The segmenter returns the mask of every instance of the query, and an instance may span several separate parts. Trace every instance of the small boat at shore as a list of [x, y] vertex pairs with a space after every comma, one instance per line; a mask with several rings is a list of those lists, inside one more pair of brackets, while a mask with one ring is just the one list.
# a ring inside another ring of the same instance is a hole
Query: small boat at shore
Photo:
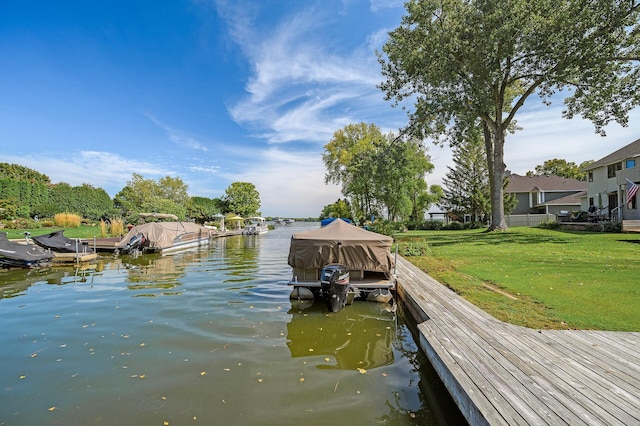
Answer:
[[209, 245], [213, 235], [211, 229], [195, 223], [177, 221], [175, 222], [152, 222], [134, 226], [115, 247], [116, 252], [128, 254], [135, 252], [168, 254], [177, 251], [187, 249], [200, 247]]
[[248, 217], [245, 221], [245, 225], [243, 231], [243, 235], [259, 235], [264, 234], [268, 232], [268, 226], [266, 222], [265, 218], [256, 216], [254, 217]]
[[352, 303], [355, 298], [363, 298], [369, 301], [382, 302], [393, 302], [391, 290], [395, 290], [395, 260], [390, 251], [393, 241], [391, 237], [368, 231], [348, 223], [340, 219], [336, 219], [329, 224], [318, 229], [293, 234], [287, 263], [293, 268], [293, 275], [288, 284], [294, 287], [289, 298], [296, 300], [321, 298], [325, 300], [330, 311], [335, 312]]
[[26, 244], [12, 241], [9, 240], [6, 232], [0, 232], [0, 267], [7, 268], [17, 267], [24, 268], [44, 267], [50, 265], [53, 258], [54, 257], [52, 253], [35, 244], [30, 244], [28, 238]]
[[59, 230], [48, 234], [37, 236], [31, 238], [36, 244], [46, 249], [48, 249], [54, 252], [65, 253], [88, 254], [92, 252], [92, 251], [87, 242], [84, 242], [78, 239], [71, 239], [64, 236], [64, 230]]

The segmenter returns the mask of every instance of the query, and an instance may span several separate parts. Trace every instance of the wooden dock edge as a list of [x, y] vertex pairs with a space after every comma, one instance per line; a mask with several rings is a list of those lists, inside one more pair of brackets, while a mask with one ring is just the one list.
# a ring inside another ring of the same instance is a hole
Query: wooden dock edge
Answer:
[[[402, 285], [402, 280], [398, 279], [396, 286], [396, 293], [416, 322], [419, 333], [419, 345], [429, 360], [432, 366], [449, 392], [452, 398], [467, 421], [472, 425], [488, 425], [490, 424], [469, 395], [470, 395], [455, 374], [444, 360], [442, 355], [430, 341], [428, 337], [429, 333], [425, 330], [424, 325], [430, 318], [418, 302], [417, 299], [424, 298], [424, 295], [409, 291]], [[470, 381], [466, 383], [467, 388], [476, 388], [475, 384]]]
[[418, 343], [466, 420], [472, 425], [585, 425], [640, 425], [640, 333], [585, 330], [536, 330], [501, 322], [464, 299], [400, 256], [397, 260], [398, 274], [397, 295], [417, 323]]

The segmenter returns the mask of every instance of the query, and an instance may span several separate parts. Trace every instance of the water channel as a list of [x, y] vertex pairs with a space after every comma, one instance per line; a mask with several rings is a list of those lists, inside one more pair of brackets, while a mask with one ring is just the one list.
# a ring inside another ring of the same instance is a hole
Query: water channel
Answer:
[[80, 268], [58, 267], [45, 270], [0, 270], [0, 425], [186, 425], [419, 425], [464, 424], [463, 419], [430, 365], [413, 340], [411, 322], [401, 305], [394, 311], [384, 304], [357, 302], [338, 313], [329, 313], [323, 303], [300, 305], [289, 300], [287, 256], [291, 234], [320, 224], [296, 223], [259, 236], [238, 236], [215, 239], [209, 249], [166, 256], [146, 255], [138, 257], [101, 255], [96, 263]]

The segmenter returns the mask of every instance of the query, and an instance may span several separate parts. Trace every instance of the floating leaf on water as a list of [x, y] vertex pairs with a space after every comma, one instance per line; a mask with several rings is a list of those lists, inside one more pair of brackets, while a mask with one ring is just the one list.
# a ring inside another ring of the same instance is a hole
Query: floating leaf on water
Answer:
[[144, 374], [140, 375], [139, 376], [140, 379], [143, 379], [147, 376]]
[[382, 374], [383, 377], [387, 377], [388, 375], [388, 373], [384, 372]]
[[311, 348], [310, 347], [309, 352], [313, 352], [314, 350], [315, 349]]
[[53, 407], [48, 408], [48, 411], [53, 411], [57, 408], [55, 406], [51, 406]]
[[228, 372], [231, 370], [229, 368], [225, 368], [224, 371]]
[[261, 379], [260, 377], [257, 381], [260, 383], [264, 382], [263, 381], [262, 377]]
[[326, 362], [330, 362], [331, 359], [329, 357], [325, 357], [324, 359]]
[[54, 318], [60, 318], [60, 315], [54, 315]]
[[360, 374], [364, 374], [367, 373], [367, 370], [363, 368], [357, 368], [357, 369]]
[[30, 356], [33, 358], [37, 357], [37, 353], [34, 353]]
[[304, 377], [301, 377], [299, 380], [300, 383], [303, 383], [305, 381]]
[[138, 346], [143, 347], [147, 344], [143, 343], [142, 343]]
[[26, 375], [23, 375], [19, 376], [20, 379], [22, 379], [26, 378]]
[[200, 372], [201, 377], [202, 376], [204, 376], [208, 373], [205, 371], [204, 371]]
[[163, 426], [169, 426], [169, 422], [168, 421], [164, 421], [163, 424]]
[[162, 396], [161, 398], [162, 400], [166, 400], [168, 399], [164, 396]]

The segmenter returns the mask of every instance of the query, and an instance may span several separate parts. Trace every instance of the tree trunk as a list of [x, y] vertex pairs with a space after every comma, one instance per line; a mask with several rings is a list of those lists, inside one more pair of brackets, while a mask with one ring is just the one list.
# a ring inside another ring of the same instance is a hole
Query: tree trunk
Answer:
[[504, 212], [504, 205], [503, 182], [506, 167], [504, 163], [504, 133], [499, 126], [493, 133], [487, 124], [483, 122], [483, 133], [485, 142], [487, 161], [489, 168], [489, 175], [491, 198], [491, 223], [489, 227], [489, 231], [504, 230], [508, 229], [505, 219]]

